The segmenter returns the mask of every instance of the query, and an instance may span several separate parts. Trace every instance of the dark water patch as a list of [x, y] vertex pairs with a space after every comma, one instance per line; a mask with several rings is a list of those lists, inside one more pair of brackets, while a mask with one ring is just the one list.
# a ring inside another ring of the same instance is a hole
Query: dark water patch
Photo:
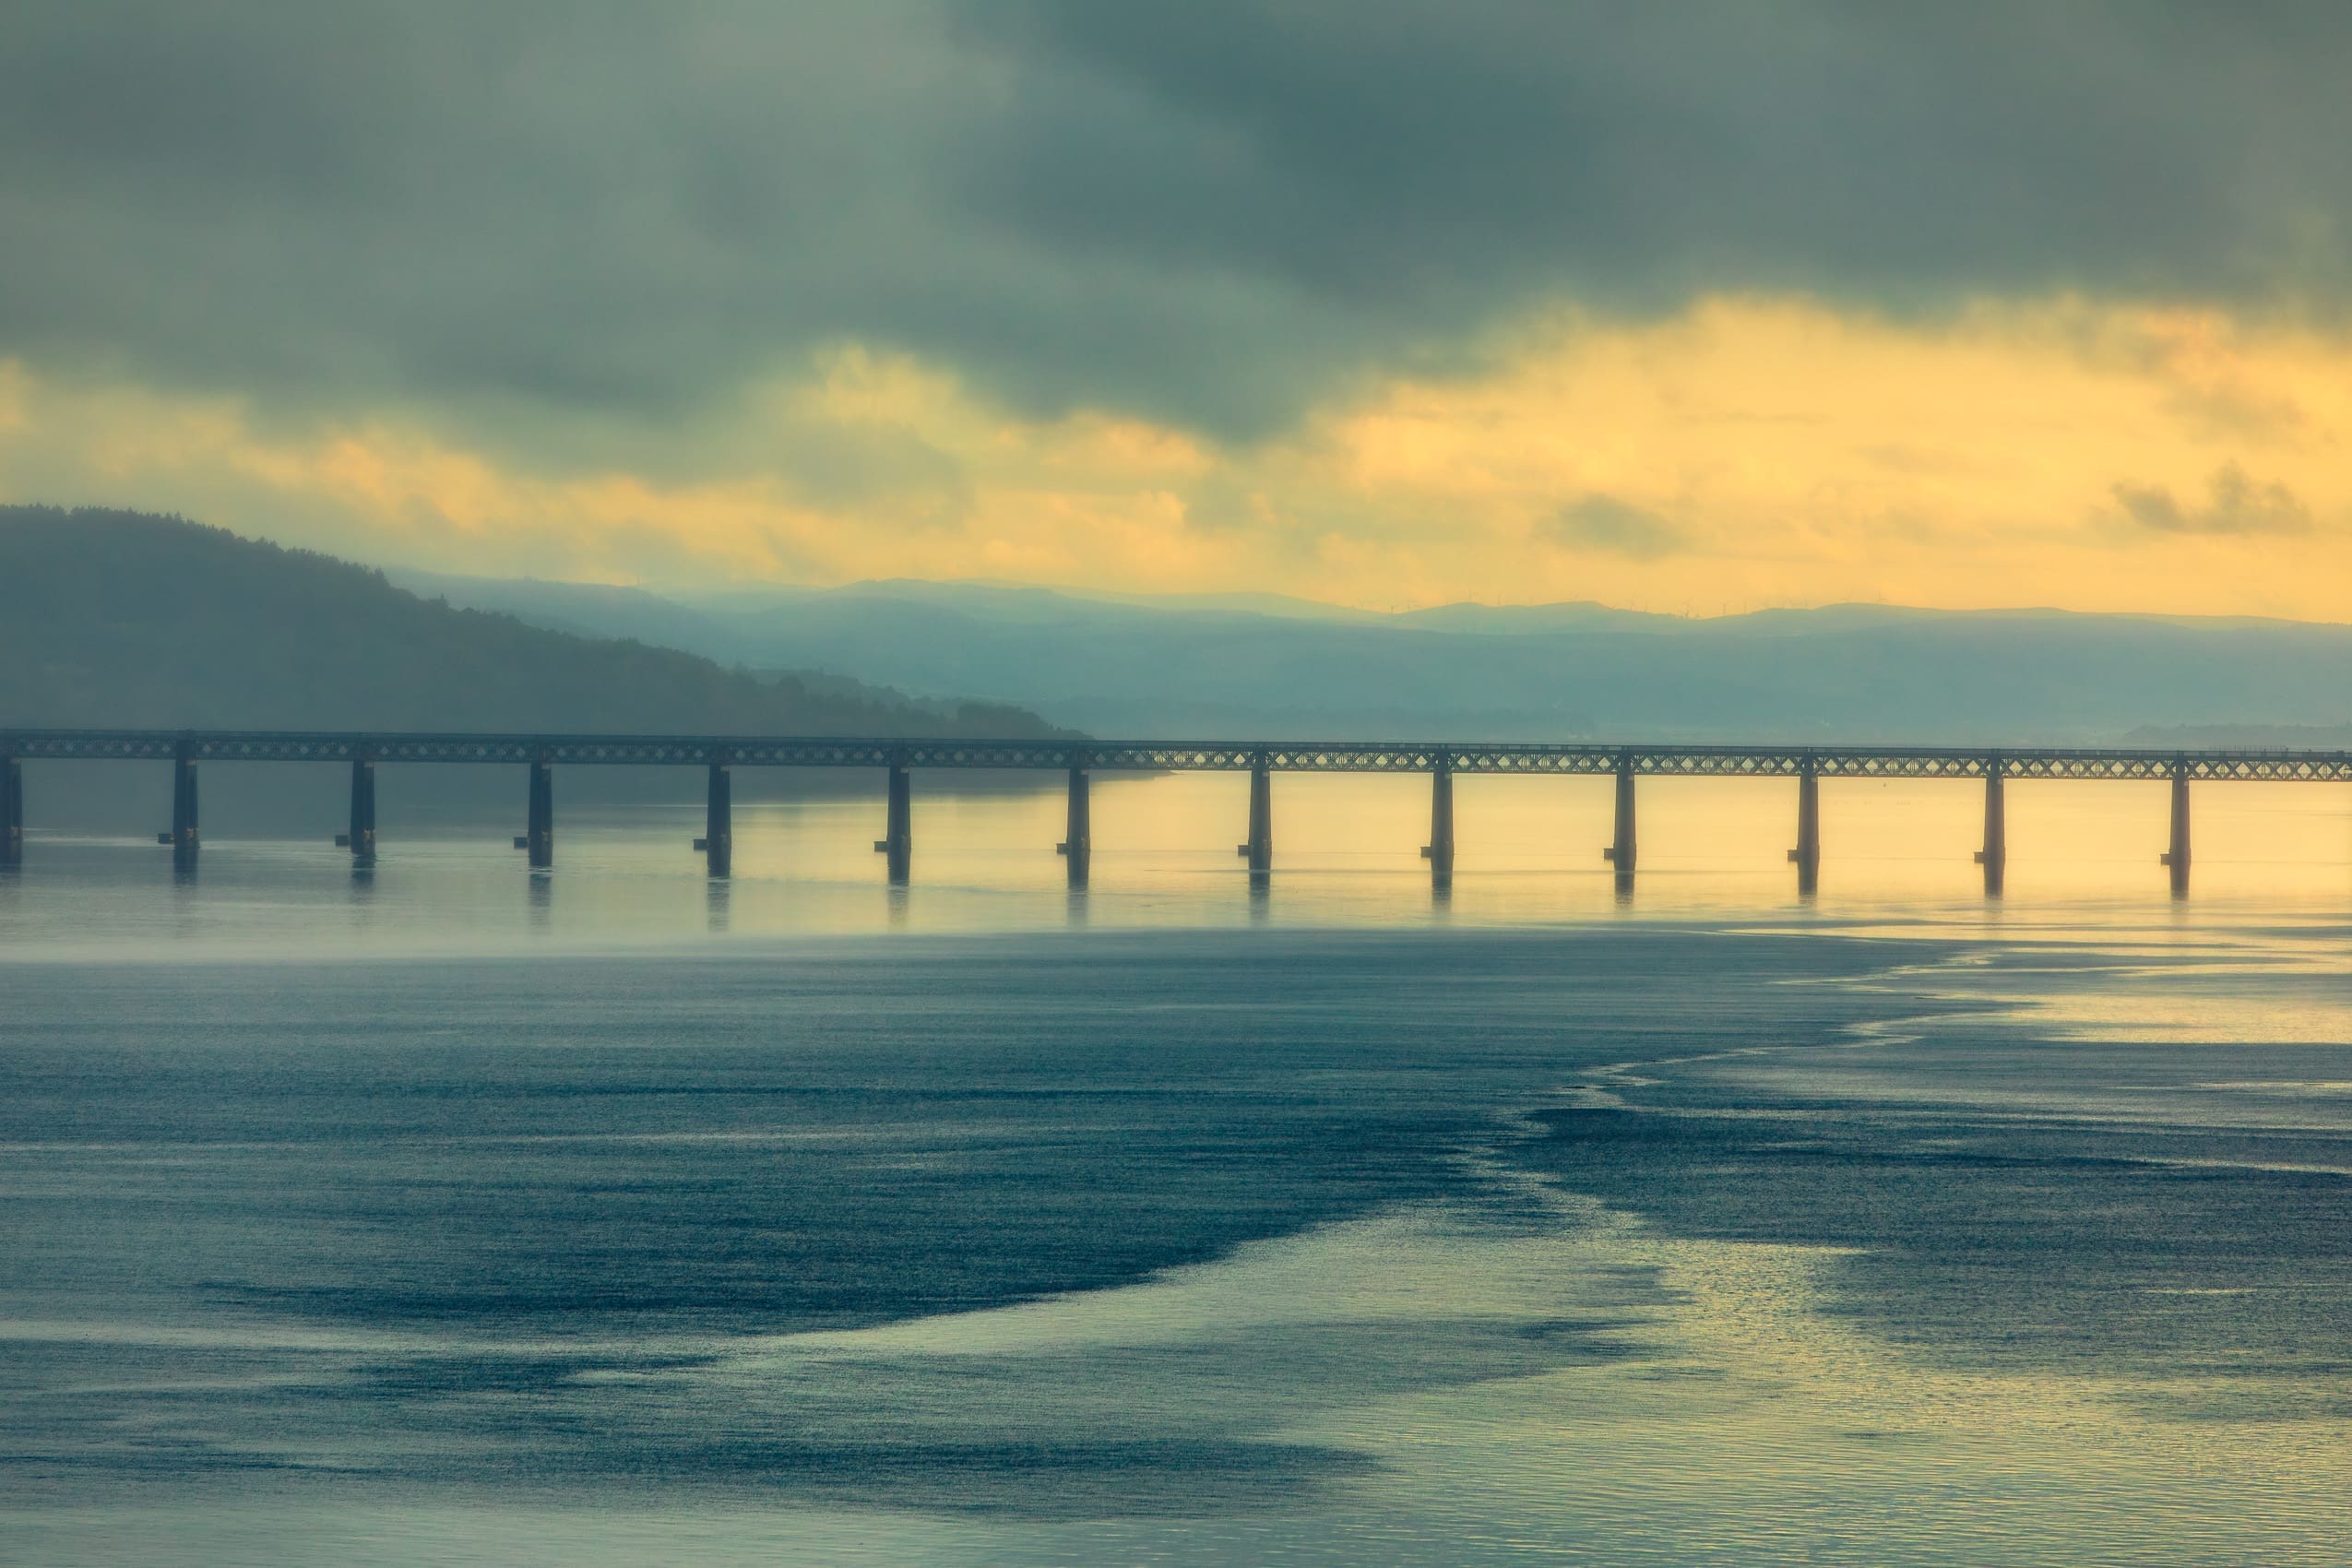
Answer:
[[560, 1354], [524, 1356], [490, 1352], [464, 1356], [425, 1355], [356, 1366], [340, 1378], [302, 1384], [302, 1396], [363, 1400], [434, 1398], [469, 1394], [545, 1394], [576, 1384], [592, 1373], [624, 1373], [637, 1377], [707, 1368], [714, 1363], [710, 1356], [583, 1356]]
[[1837, 1039], [1889, 1001], [1837, 983], [1924, 956], [1918, 946], [1629, 928], [1555, 933], [1174, 933], [789, 946], [722, 956], [203, 968], [16, 967], [0, 1047], [0, 1300], [13, 1317], [125, 1328], [114, 1343], [18, 1342], [0, 1365], [27, 1395], [0, 1410], [0, 1447], [138, 1481], [263, 1464], [431, 1487], [690, 1488], [1054, 1518], [1275, 1506], [1363, 1475], [1361, 1455], [1282, 1437], [1302, 1417], [1398, 1395], [1613, 1363], [1640, 1353], [1642, 1313], [1663, 1299], [1645, 1270], [1602, 1279], [1600, 1303], [1485, 1319], [1432, 1292], [1409, 1319], [1287, 1320], [1196, 1343], [1110, 1344], [1026, 1355], [761, 1351], [767, 1341], [1094, 1294], [1362, 1217], [1430, 1207], [1482, 1241], [1559, 1232], [1561, 1214], [1498, 1160], [1516, 1110], [1613, 1063]]
[[[609, 1444], [599, 1456], [612, 1467], [599, 1485], [676, 1499], [698, 1494], [734, 1501], [753, 1497], [974, 1516], [1004, 1516], [1046, 1523], [1103, 1518], [1218, 1516], [1293, 1507], [1328, 1498], [1340, 1482], [1372, 1477], [1378, 1466], [1362, 1454], [1336, 1446], [1254, 1439], [1149, 1438], [876, 1444], [780, 1436], [745, 1435], [642, 1447]], [[574, 1483], [536, 1455], [527, 1463], [505, 1457], [454, 1470], [446, 1479], [468, 1486], [500, 1481], [564, 1492]]]
[[[1590, 1063], [1757, 1037], [1817, 1039], [1876, 1005], [1826, 987], [1764, 983], [1860, 973], [1884, 957], [1867, 944], [1635, 931], [1540, 936], [1173, 936], [909, 945], [906, 954], [352, 967], [330, 975], [264, 966], [172, 970], [18, 969], [0, 1065], [0, 1197], [54, 1289], [140, 1292], [355, 1323], [473, 1323], [517, 1332], [577, 1332], [612, 1314], [748, 1330], [856, 1324], [1106, 1286], [1381, 1206], [1463, 1190], [1462, 1151], [1489, 1142], [1496, 1107]], [[84, 1224], [92, 1204], [110, 1211], [105, 1233]]]
[[[2352, 1341], [2352, 1136], [2339, 1127], [2167, 1121], [2173, 1101], [2151, 1099], [2216, 1073], [2215, 1050], [2204, 1046], [2021, 1041], [1981, 1025], [1958, 1025], [1930, 1039], [1874, 1047], [1871, 1071], [1842, 1071], [1826, 1095], [1819, 1071], [1789, 1055], [1775, 1069], [1690, 1063], [1659, 1074], [1621, 1106], [1551, 1109], [1538, 1118], [1550, 1133], [1524, 1155], [1567, 1187], [1641, 1213], [1678, 1236], [1855, 1249], [1829, 1265], [1830, 1307], [1918, 1353], [1967, 1366], [2140, 1378], [2248, 1380], [2298, 1389], [2304, 1408], [2329, 1408], [2347, 1391], [2343, 1347]], [[2072, 1075], [2113, 1113], [1988, 1112], [1958, 1093], [1951, 1074], [1963, 1055], [1986, 1097], [2024, 1096]], [[2229, 1075], [2281, 1070], [2352, 1076], [2352, 1051], [2298, 1047], [2289, 1063], [2234, 1046], [2224, 1051]]]
[[155, 1372], [86, 1348], [63, 1347], [61, 1361], [107, 1380], [13, 1411], [9, 1462], [27, 1485], [101, 1474], [135, 1485], [267, 1469], [386, 1486], [521, 1486], [587, 1496], [616, 1486], [1055, 1519], [1118, 1513], [1223, 1513], [1297, 1502], [1368, 1473], [1371, 1461], [1352, 1450], [1268, 1436], [1316, 1411], [1422, 1391], [1619, 1362], [1641, 1355], [1641, 1317], [1603, 1314], [1532, 1324], [1476, 1317], [1268, 1324], [1248, 1336], [1158, 1345], [1112, 1343], [1014, 1354], [953, 1354], [878, 1348], [699, 1356], [419, 1354], [395, 1359], [311, 1353], [180, 1357], [132, 1403], [122, 1395]]

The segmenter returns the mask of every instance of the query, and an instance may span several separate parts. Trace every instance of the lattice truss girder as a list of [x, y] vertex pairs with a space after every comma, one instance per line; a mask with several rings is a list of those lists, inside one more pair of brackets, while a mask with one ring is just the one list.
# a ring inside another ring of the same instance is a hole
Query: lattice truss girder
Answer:
[[739, 736], [636, 736], [27, 730], [0, 732], [0, 754], [22, 760], [168, 760], [183, 754], [198, 761], [552, 764], [572, 765], [907, 767], [973, 769], [1094, 769], [1111, 771], [1229, 771], [1424, 773], [1603, 775], [1625, 770], [1651, 776], [1972, 778], [1995, 771], [2013, 778], [2164, 779], [2329, 782], [2352, 780], [2352, 753], [2273, 750], [2154, 751], [2075, 748], [2008, 749], [1826, 746], [1633, 745], [1359, 742], [1217, 742], [909, 740]]

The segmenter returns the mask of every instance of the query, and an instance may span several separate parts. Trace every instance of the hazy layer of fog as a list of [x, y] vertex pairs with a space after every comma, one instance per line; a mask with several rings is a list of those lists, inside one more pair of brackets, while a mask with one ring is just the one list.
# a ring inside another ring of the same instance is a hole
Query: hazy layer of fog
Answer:
[[2277, 621], [2079, 615], [2054, 612], [1945, 612], [1859, 604], [1694, 621], [1580, 604], [1493, 607], [1466, 604], [1388, 616], [1269, 598], [1101, 599], [1016, 586], [902, 582], [665, 598], [641, 589], [394, 573], [405, 587], [563, 629], [687, 648], [729, 664], [847, 672], [919, 695], [1005, 701], [1101, 736], [1531, 739], [1872, 740], [1919, 743], [2171, 742], [2134, 732], [2151, 726], [2229, 726], [2204, 741], [2343, 746], [2346, 734], [2277, 731], [2275, 726], [2344, 727], [2352, 711], [2352, 627]]

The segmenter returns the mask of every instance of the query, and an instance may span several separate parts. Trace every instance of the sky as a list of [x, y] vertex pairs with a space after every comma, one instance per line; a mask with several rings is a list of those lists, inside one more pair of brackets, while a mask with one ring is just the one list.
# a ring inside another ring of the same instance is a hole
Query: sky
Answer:
[[166, 4], [166, 0], [10, 0], [0, 61], [0, 501], [137, 506], [378, 563], [667, 587], [971, 576], [1137, 592], [1277, 591], [1371, 608], [1578, 600], [1695, 614], [1849, 600], [2352, 618], [2352, 6], [2239, 1], [1888, 6], [1871, 0], [1653, 5], [1365, 0], [857, 0], [853, 3]]

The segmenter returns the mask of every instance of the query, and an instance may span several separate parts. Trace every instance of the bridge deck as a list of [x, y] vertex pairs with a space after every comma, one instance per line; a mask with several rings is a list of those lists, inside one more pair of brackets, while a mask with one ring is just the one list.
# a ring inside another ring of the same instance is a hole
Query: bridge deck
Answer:
[[2014, 778], [2352, 781], [2352, 752], [2242, 749], [2199, 750], [1617, 743], [1472, 743], [1376, 741], [1227, 742], [969, 740], [751, 736], [524, 734], [107, 730], [0, 730], [0, 755], [24, 760], [148, 760], [525, 764], [814, 767], [891, 767], [1147, 771], [1243, 771], [1414, 773], [1606, 775], [1626, 769], [1643, 775], [1856, 778], [1983, 778], [1995, 769]]

